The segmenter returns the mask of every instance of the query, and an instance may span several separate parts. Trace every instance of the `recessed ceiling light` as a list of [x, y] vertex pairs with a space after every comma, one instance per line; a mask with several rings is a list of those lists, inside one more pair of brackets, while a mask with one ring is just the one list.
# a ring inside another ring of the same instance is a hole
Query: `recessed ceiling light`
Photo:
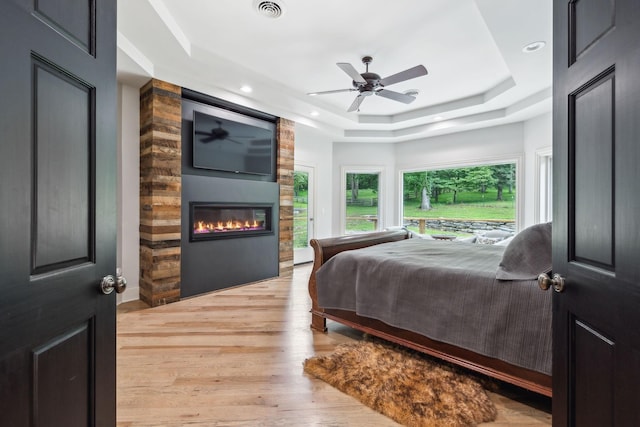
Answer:
[[546, 42], [544, 41], [536, 41], [525, 45], [521, 50], [525, 53], [531, 53], [539, 50], [546, 46]]
[[312, 111], [311, 110], [310, 115], [316, 117], [314, 116], [319, 116], [319, 112], [317, 111]]
[[243, 85], [240, 89], [242, 91], [246, 93], [250, 93], [252, 92], [252, 88], [251, 87], [247, 85]]

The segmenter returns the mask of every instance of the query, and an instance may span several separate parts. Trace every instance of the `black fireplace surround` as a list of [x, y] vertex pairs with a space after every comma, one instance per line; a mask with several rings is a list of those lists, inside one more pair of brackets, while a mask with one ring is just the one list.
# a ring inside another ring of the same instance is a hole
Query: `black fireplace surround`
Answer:
[[193, 168], [193, 119], [195, 110], [216, 117], [235, 117], [239, 114], [249, 115], [255, 119], [275, 121], [274, 117], [267, 117], [251, 111], [236, 111], [229, 104], [224, 108], [207, 105], [209, 99], [186, 98], [183, 89], [182, 112], [182, 178], [181, 199], [182, 203], [181, 246], [180, 266], [181, 270], [181, 297], [188, 297], [221, 289], [275, 277], [279, 275], [279, 207], [280, 193], [273, 164], [271, 175], [259, 175]]

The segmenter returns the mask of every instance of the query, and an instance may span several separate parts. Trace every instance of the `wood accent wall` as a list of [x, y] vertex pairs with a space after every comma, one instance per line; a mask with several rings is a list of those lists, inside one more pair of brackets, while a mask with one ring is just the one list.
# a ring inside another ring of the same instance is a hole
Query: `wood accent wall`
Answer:
[[294, 265], [293, 252], [293, 207], [294, 185], [294, 153], [295, 131], [295, 122], [283, 118], [279, 118], [277, 124], [277, 139], [278, 143], [277, 166], [277, 181], [280, 186], [279, 231], [279, 272], [281, 276], [292, 274]]
[[140, 89], [140, 280], [140, 299], [152, 307], [180, 300], [181, 222], [181, 87], [153, 79]]

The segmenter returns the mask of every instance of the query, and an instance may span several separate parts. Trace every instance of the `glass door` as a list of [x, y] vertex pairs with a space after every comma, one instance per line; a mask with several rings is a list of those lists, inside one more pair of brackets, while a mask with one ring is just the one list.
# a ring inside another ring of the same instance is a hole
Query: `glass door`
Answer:
[[313, 261], [313, 250], [308, 243], [314, 236], [314, 228], [313, 224], [314, 210], [314, 168], [300, 165], [295, 165], [294, 174], [294, 264], [304, 263]]

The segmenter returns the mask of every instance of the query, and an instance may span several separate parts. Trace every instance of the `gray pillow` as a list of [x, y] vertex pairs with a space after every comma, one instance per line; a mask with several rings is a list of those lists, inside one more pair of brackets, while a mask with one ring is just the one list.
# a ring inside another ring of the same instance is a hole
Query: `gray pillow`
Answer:
[[525, 229], [516, 235], [506, 247], [501, 261], [496, 274], [496, 278], [500, 280], [533, 280], [537, 278], [539, 274], [550, 272], [552, 268], [551, 245], [552, 226], [550, 222], [548, 223], [536, 224]]

